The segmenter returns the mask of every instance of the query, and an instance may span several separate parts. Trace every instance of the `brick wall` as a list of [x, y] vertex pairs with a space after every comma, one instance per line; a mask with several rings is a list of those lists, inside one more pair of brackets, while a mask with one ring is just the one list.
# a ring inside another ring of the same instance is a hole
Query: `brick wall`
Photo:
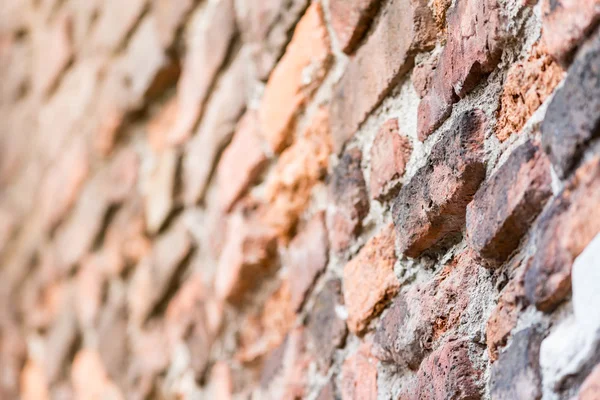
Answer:
[[0, 399], [9, 399], [453, 399], [600, 399], [600, 64], [600, 1], [588, 0], [3, 0], [0, 12]]

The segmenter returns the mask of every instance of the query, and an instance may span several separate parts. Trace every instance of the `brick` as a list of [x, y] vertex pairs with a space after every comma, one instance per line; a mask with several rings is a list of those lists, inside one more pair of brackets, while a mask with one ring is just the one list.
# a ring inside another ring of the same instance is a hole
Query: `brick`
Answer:
[[438, 66], [439, 58], [439, 54], [434, 54], [427, 58], [422, 62], [414, 67], [413, 72], [411, 76], [411, 80], [416, 91], [420, 98], [423, 98], [428, 92], [431, 87], [433, 78], [435, 71]]
[[520, 331], [513, 336], [511, 343], [500, 355], [499, 359], [493, 364], [491, 372], [490, 393], [492, 398], [500, 400], [511, 400], [540, 399], [542, 395], [541, 386], [541, 375], [539, 361], [540, 346], [543, 339], [543, 335], [535, 326], [524, 330]]
[[149, 233], [154, 234], [158, 232], [168, 217], [173, 207], [176, 178], [176, 174], [178, 165], [178, 155], [176, 149], [170, 149], [159, 154], [153, 169], [150, 173], [145, 199], [145, 206], [146, 226]]
[[600, 11], [597, 1], [565, 0], [544, 0], [542, 3], [542, 26], [543, 30], [542, 39], [553, 57], [560, 61], [564, 64], [568, 64], [572, 55], [577, 48], [594, 29], [600, 21]]
[[83, 349], [76, 354], [71, 368], [71, 379], [73, 386], [75, 397], [79, 399], [91, 399], [108, 397], [118, 399], [123, 397], [119, 390], [109, 379], [101, 360], [100, 356], [96, 351], [88, 349]]
[[40, 206], [45, 229], [53, 229], [68, 213], [75, 203], [82, 187], [89, 174], [90, 167], [88, 158], [89, 154], [85, 141], [80, 139], [75, 139], [65, 150], [64, 152], [48, 172], [44, 180], [40, 189]]
[[125, 50], [125, 54], [115, 63], [116, 73], [125, 84], [128, 105], [136, 109], [142, 106], [143, 100], [150, 100], [161, 94], [167, 88], [176, 83], [179, 76], [179, 67], [175, 61], [171, 60], [159, 43], [156, 19], [152, 16], [148, 16], [141, 21], [139, 26], [133, 34]]
[[129, 396], [136, 398], [146, 398], [150, 397], [153, 391], [157, 390], [159, 374], [165, 373], [170, 361], [170, 355], [163, 329], [163, 326], [159, 323], [152, 323], [145, 329], [134, 334], [130, 335], [131, 349], [131, 359], [137, 360], [137, 362], [130, 364], [127, 372], [128, 384], [127, 392]]
[[191, 238], [181, 225], [176, 225], [167, 232], [158, 238], [152, 249], [152, 253], [137, 266], [128, 291], [128, 299], [130, 316], [134, 323], [144, 323], [156, 306], [161, 302], [171, 286], [178, 279], [180, 271], [192, 249]]
[[220, 154], [230, 141], [236, 127], [236, 123], [242, 115], [246, 105], [246, 91], [248, 86], [247, 67], [247, 56], [242, 52], [218, 81], [210, 101], [207, 105], [204, 116], [193, 138], [186, 143], [183, 161], [183, 169], [182, 173], [184, 197], [185, 203], [189, 205], [195, 204], [202, 199], [212, 176], [213, 170]]
[[500, 4], [493, 0], [462, 0], [449, 10], [447, 16], [448, 36], [446, 45], [440, 56], [437, 67], [432, 77], [431, 87], [419, 105], [418, 112], [418, 138], [423, 141], [441, 125], [450, 115], [453, 104], [473, 90], [485, 76], [494, 70], [500, 60], [505, 39], [507, 35], [503, 30], [504, 25], [500, 12]]
[[211, 369], [207, 386], [208, 392], [209, 393], [208, 397], [217, 399], [230, 400], [233, 398], [233, 380], [230, 367], [223, 361], [217, 361]]
[[20, 392], [22, 400], [49, 400], [50, 398], [48, 383], [42, 367], [38, 363], [33, 360], [28, 360], [22, 370], [20, 380]]
[[106, 266], [102, 264], [103, 258], [99, 255], [95, 254], [85, 258], [82, 262], [76, 277], [75, 296], [75, 309], [80, 326], [84, 328], [95, 328], [102, 303], [105, 283], [107, 278], [105, 272], [101, 269]]
[[578, 395], [577, 400], [598, 400], [600, 397], [600, 366], [596, 366], [590, 374], [586, 379], [580, 389]]
[[599, 198], [600, 160], [596, 157], [578, 169], [563, 191], [553, 199], [551, 203], [540, 216], [539, 221], [534, 229], [536, 233], [536, 248], [545, 250], [536, 253], [525, 277], [525, 286], [527, 297], [541, 311], [551, 311], [567, 297], [571, 289], [571, 270], [573, 261], [583, 250], [600, 230], [598, 210], [594, 199]]
[[127, 37], [135, 27], [147, 5], [147, 0], [136, 0], [129, 2], [124, 7], [119, 0], [110, 0], [102, 3], [99, 18], [94, 25], [94, 29], [91, 37], [91, 41], [94, 49], [101, 52], [113, 52], [123, 45]]
[[292, 36], [294, 27], [305, 11], [309, 3], [307, 0], [271, 0], [267, 1], [257, 0], [236, 0], [236, 9], [238, 21], [244, 42], [251, 50], [251, 57], [256, 76], [260, 80], [266, 80], [279, 60]]
[[482, 373], [471, 360], [470, 354], [479, 354], [478, 350], [466, 339], [451, 338], [445, 344], [435, 351], [424, 361], [417, 375], [417, 383], [411, 396], [406, 398], [427, 400], [440, 399], [473, 400], [483, 398], [482, 392], [479, 381]]
[[337, 36], [338, 42], [340, 47], [345, 53], [350, 54], [354, 51], [358, 44], [365, 34], [378, 10], [381, 4], [381, 0], [361, 0], [352, 3], [341, 0], [335, 0], [330, 3], [330, 13], [332, 26]]
[[500, 141], [506, 140], [514, 133], [518, 133], [525, 125], [527, 121], [552, 93], [564, 76], [564, 71], [547, 52], [541, 43], [535, 43], [528, 58], [513, 65], [508, 72], [503, 88], [498, 115], [498, 124], [496, 128], [496, 135]]
[[182, 67], [182, 73], [177, 86], [178, 112], [173, 126], [168, 136], [168, 144], [180, 144], [189, 139], [197, 122], [203, 113], [206, 100], [219, 70], [223, 65], [229, 51], [231, 43], [236, 31], [235, 26], [235, 18], [232, 0], [220, 0], [215, 2], [211, 2], [205, 10], [201, 10], [192, 15], [189, 23], [191, 27], [187, 35], [188, 40], [186, 44], [187, 50]]
[[191, 357], [190, 364], [198, 380], [203, 376], [208, 364], [214, 332], [210, 332], [210, 327], [208, 323], [207, 306], [207, 292], [204, 286], [203, 277], [198, 273], [185, 280], [184, 284], [169, 303], [165, 316], [165, 327], [167, 338], [170, 348], [174, 349], [178, 343], [186, 343]]
[[482, 257], [499, 262], [504, 262], [518, 246], [521, 239], [526, 233], [534, 220], [541, 211], [546, 201], [552, 194], [550, 170], [550, 164], [546, 156], [536, 144], [528, 141], [514, 150], [507, 159], [498, 169], [480, 188], [467, 208], [467, 239], [471, 247], [477, 251]]
[[370, 354], [371, 346], [368, 342], [361, 344], [357, 351], [346, 359], [342, 365], [341, 378], [341, 394], [343, 400], [358, 399], [373, 400], [377, 399], [378, 394], [377, 379], [377, 360]]
[[499, 297], [498, 302], [488, 319], [486, 325], [486, 339], [490, 360], [493, 361], [497, 360], [500, 349], [506, 345], [511, 332], [517, 325], [519, 315], [525, 310], [530, 303], [527, 299], [524, 287], [524, 274], [526, 265], [520, 268], [506, 286]]
[[32, 42], [19, 40], [13, 37], [4, 37], [0, 42], [0, 59], [2, 63], [0, 67], [0, 73], [5, 81], [0, 89], [0, 97], [6, 101], [14, 101], [20, 99], [25, 94], [29, 79], [33, 71], [33, 60], [34, 54]]
[[461, 232], [465, 223], [466, 208], [485, 176], [485, 168], [483, 148], [484, 132], [486, 128], [486, 117], [480, 110], [463, 112], [433, 147], [425, 166], [421, 167], [409, 182], [403, 186], [394, 202], [393, 209], [394, 223], [398, 234], [399, 250], [409, 257], [417, 257], [425, 251], [451, 236]]
[[176, 97], [173, 97], [165, 103], [149, 121], [146, 128], [148, 141], [152, 149], [155, 153], [159, 153], [168, 148], [168, 135], [177, 115], [178, 105]]
[[267, 390], [263, 398], [283, 398], [287, 399], [304, 398], [307, 396], [307, 391], [308, 381], [307, 376], [310, 362], [310, 358], [306, 351], [304, 330], [300, 328], [292, 330], [282, 345], [274, 354], [274, 359], [267, 360], [267, 367], [261, 375], [261, 387]]
[[362, 221], [367, 215], [369, 211], [369, 204], [366, 186], [361, 168], [362, 152], [356, 147], [345, 152], [336, 167], [334, 168], [329, 187], [329, 193], [332, 201], [327, 214], [327, 223], [329, 231], [329, 238], [332, 249], [339, 253], [346, 251], [362, 229]]
[[371, 164], [370, 187], [371, 197], [375, 199], [381, 199], [391, 193], [394, 188], [398, 186], [399, 180], [404, 174], [406, 167], [412, 152], [412, 146], [408, 138], [400, 135], [397, 119], [393, 119], [386, 122], [380, 129], [375, 137], [371, 150]]
[[289, 282], [284, 280], [277, 289], [270, 293], [262, 308], [257, 315], [249, 315], [245, 324], [239, 335], [239, 349], [236, 355], [236, 359], [244, 363], [251, 363], [255, 362], [282, 345], [293, 326], [295, 319], [295, 315], [294, 311], [291, 307], [290, 298]]
[[261, 218], [270, 228], [275, 230], [281, 241], [288, 242], [298, 222], [299, 217], [308, 207], [312, 194], [312, 189], [326, 176], [331, 150], [331, 143], [329, 127], [329, 115], [325, 109], [319, 109], [313, 117], [308, 127], [297, 140], [294, 144], [284, 151], [279, 158], [273, 172], [269, 177], [265, 185], [264, 197], [266, 205], [262, 210]]
[[394, 244], [395, 236], [391, 223], [368, 242], [358, 254], [344, 267], [343, 276], [343, 287], [344, 299], [348, 313], [347, 321], [349, 329], [354, 333], [360, 333], [365, 330], [370, 320], [378, 315], [399, 290], [400, 285], [394, 273], [394, 266], [396, 259]]
[[136, 154], [129, 149], [125, 149], [114, 156], [110, 163], [101, 170], [83, 189], [76, 205], [68, 220], [57, 230], [54, 241], [58, 250], [59, 263], [63, 271], [68, 271], [78, 262], [91, 247], [103, 228], [104, 219], [111, 206], [120, 204], [133, 188], [137, 180], [138, 159]]
[[46, 334], [44, 340], [44, 372], [50, 385], [57, 383], [61, 378], [70, 360], [70, 353], [72, 348], [76, 342], [79, 334], [75, 312], [73, 305], [68, 303], [74, 301], [70, 294], [64, 299], [60, 313]]
[[338, 315], [336, 309], [344, 303], [342, 295], [342, 282], [338, 279], [332, 279], [327, 281], [323, 290], [316, 295], [314, 304], [312, 309], [308, 316], [306, 325], [314, 344], [316, 355], [322, 364], [327, 368], [331, 363], [336, 349], [342, 346], [346, 338], [347, 332], [346, 323]]
[[316, 279], [326, 268], [328, 261], [329, 246], [325, 224], [324, 212], [320, 212], [313, 216], [309, 221], [290, 243], [285, 255], [284, 262], [289, 271], [289, 276], [292, 306], [294, 310], [300, 310]]
[[559, 177], [566, 178], [578, 162], [590, 141], [599, 135], [598, 125], [600, 118], [597, 111], [600, 107], [600, 76], [597, 72], [597, 68], [600, 58], [600, 31], [584, 47], [568, 71], [567, 77], [563, 86], [552, 99], [541, 127], [543, 145]]
[[273, 71], [267, 82], [259, 110], [259, 119], [262, 133], [271, 150], [275, 152], [281, 152], [291, 141], [296, 124], [296, 118], [306, 105], [327, 74], [331, 59], [331, 53], [328, 33], [324, 23], [323, 11], [320, 3], [313, 3], [308, 9], [297, 25], [293, 37], [282, 58]]
[[126, 117], [125, 107], [121, 107], [113, 104], [107, 107], [107, 109], [98, 125], [93, 138], [93, 147], [96, 152], [102, 156], [106, 157], [113, 151], [118, 138], [124, 128]]
[[227, 236], [218, 263], [216, 275], [214, 279], [214, 289], [217, 298], [239, 304], [249, 291], [259, 283], [260, 279], [270, 268], [276, 245], [275, 240], [277, 235], [270, 228], [260, 223], [255, 216], [245, 217], [236, 212], [229, 219]]
[[265, 166], [267, 159], [259, 134], [257, 130], [258, 124], [255, 113], [250, 111], [246, 113], [238, 124], [232, 141], [223, 153], [216, 170], [217, 182], [216, 182], [219, 192], [219, 198], [224, 210], [229, 211], [245, 192], [248, 188], [260, 174]]
[[122, 292], [122, 288], [116, 287], [117, 291], [110, 287], [107, 294], [107, 300], [100, 314], [97, 328], [98, 336], [97, 348], [110, 379], [124, 387], [127, 364], [131, 356], [130, 345], [127, 332], [128, 326], [128, 319], [127, 310], [125, 306], [125, 293]]
[[335, 394], [334, 396], [335, 391], [332, 382], [329, 382], [322, 388], [317, 397], [317, 400], [334, 400], [335, 398]]
[[479, 274], [479, 266], [473, 260], [468, 252], [449, 263], [433, 280], [416, 285], [396, 299], [379, 324], [374, 339], [374, 355], [383, 362], [390, 363], [416, 370], [427, 353], [442, 336], [454, 332], [467, 317], [465, 311], [470, 303], [469, 290], [476, 287]]
[[436, 31], [431, 11], [424, 0], [393, 0], [383, 11], [382, 17], [364, 45], [358, 50], [335, 89], [331, 107], [333, 136], [335, 152], [339, 153], [346, 141], [352, 137], [373, 109], [378, 106], [406, 73], [412, 68], [415, 54], [432, 48], [435, 42]]
[[35, 64], [35, 69], [33, 73], [35, 92], [43, 96], [49, 93], [57, 84], [61, 74], [63, 73], [73, 59], [74, 51], [71, 37], [72, 25], [72, 19], [70, 15], [66, 13], [61, 13], [50, 27], [44, 32], [40, 32], [38, 38], [36, 38], [34, 66]]
[[154, 14], [156, 17], [160, 44], [165, 48], [169, 48], [173, 43], [186, 18], [189, 14], [197, 2], [196, 0], [183, 0], [175, 2], [168, 0], [153, 0], [152, 5], [154, 10]]

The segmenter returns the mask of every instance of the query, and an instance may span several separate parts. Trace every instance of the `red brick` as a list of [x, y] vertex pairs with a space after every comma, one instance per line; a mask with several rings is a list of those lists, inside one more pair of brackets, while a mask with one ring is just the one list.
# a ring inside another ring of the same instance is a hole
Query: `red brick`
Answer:
[[156, 160], [147, 182], [147, 187], [145, 195], [145, 208], [146, 226], [150, 234], [154, 234], [158, 232], [170, 214], [173, 207], [176, 175], [178, 164], [178, 154], [176, 149], [166, 150], [159, 154]]
[[565, 64], [569, 62], [570, 57], [577, 48], [594, 29], [600, 21], [600, 12], [597, 1], [579, 0], [543, 0], [542, 5], [543, 15], [542, 13], [543, 32], [542, 39], [547, 47], [551, 55]]
[[471, 301], [469, 291], [476, 287], [479, 274], [479, 265], [473, 261], [471, 256], [467, 253], [450, 262], [433, 280], [413, 286], [409, 291], [398, 297], [380, 322], [375, 335], [374, 356], [385, 362], [392, 362], [400, 366], [406, 366], [414, 370], [418, 369], [423, 359], [439, 339], [448, 333], [455, 332], [465, 318], [463, 314]]
[[482, 256], [488, 259], [503, 262], [518, 246], [521, 239], [529, 229], [530, 225], [542, 210], [546, 201], [552, 194], [550, 170], [550, 164], [546, 156], [536, 144], [529, 141], [514, 150], [503, 164], [482, 186], [475, 195], [473, 201], [467, 206], [467, 236], [469, 244]]
[[236, 10], [243, 41], [250, 50], [253, 65], [257, 78], [264, 81], [268, 78], [272, 70], [279, 60], [293, 33], [294, 27], [305, 11], [309, 3], [307, 0], [249, 0], [236, 3]]
[[420, 98], [423, 98], [428, 92], [431, 87], [436, 68], [438, 67], [439, 58], [439, 54], [434, 54], [426, 59], [415, 67], [411, 76], [411, 80], [416, 91]]
[[418, 114], [418, 135], [420, 140], [424, 140], [446, 120], [450, 114], [454, 103], [465, 96], [478, 85], [485, 75], [493, 71], [500, 60], [504, 41], [506, 37], [500, 12], [500, 5], [494, 0], [464, 0], [456, 3], [454, 7], [449, 10], [447, 20], [449, 34], [446, 46], [440, 56], [437, 67], [431, 79], [431, 87], [419, 105]]
[[289, 145], [296, 127], [296, 118], [306, 105], [327, 74], [331, 59], [331, 53], [328, 33], [324, 24], [323, 13], [320, 3], [313, 3], [308, 9], [296, 27], [292, 40], [288, 46], [284, 55], [273, 71], [266, 85], [259, 111], [259, 118], [262, 134], [273, 152], [279, 152]]
[[482, 371], [478, 370], [471, 360], [470, 355], [479, 355], [480, 351], [467, 339], [450, 338], [445, 344], [435, 351], [424, 361], [417, 375], [417, 383], [411, 396], [405, 397], [411, 399], [427, 400], [442, 399], [473, 400], [483, 398], [480, 382]]
[[335, 400], [335, 391], [332, 382], [329, 382], [322, 388], [317, 397], [317, 400]]
[[577, 165], [589, 143], [600, 135], [597, 128], [600, 121], [600, 116], [596, 111], [600, 106], [600, 77], [596, 69], [600, 59], [600, 30], [583, 47], [569, 70], [563, 86], [557, 92], [547, 109], [546, 115], [541, 127], [543, 147], [548, 154], [556, 172], [560, 178], [566, 178]]
[[339, 45], [344, 53], [351, 54], [359, 42], [365, 34], [370, 25], [382, 2], [379, 0], [361, 0], [354, 2], [350, 2], [342, 0], [334, 0], [330, 2], [330, 11], [332, 27], [336, 33]]
[[95, 328], [102, 303], [104, 290], [104, 286], [107, 280], [106, 271], [103, 270], [102, 259], [101, 255], [93, 255], [85, 258], [82, 262], [76, 277], [75, 298], [75, 308], [79, 324], [84, 328]]
[[158, 375], [165, 373], [170, 361], [170, 355], [163, 329], [163, 326], [159, 323], [151, 323], [146, 329], [130, 334], [131, 353], [130, 358], [138, 361], [130, 364], [127, 373], [128, 383], [126, 391], [128, 395], [134, 398], [146, 398], [150, 397], [153, 391], [158, 389]]
[[510, 69], [505, 80], [498, 117], [498, 124], [496, 128], [496, 135], [500, 141], [504, 141], [514, 133], [518, 133], [523, 128], [527, 121], [550, 95], [561, 81], [564, 75], [563, 69], [554, 61], [541, 44], [537, 43], [526, 60], [514, 64]]
[[169, 0], [153, 0], [152, 4], [153, 6], [154, 14], [156, 17], [160, 44], [165, 48], [169, 48], [173, 43], [186, 18], [197, 2], [196, 0], [182, 0], [174, 2]]
[[275, 230], [281, 241], [288, 242], [301, 214], [308, 207], [314, 186], [325, 176], [329, 163], [329, 158], [331, 151], [331, 143], [329, 127], [329, 115], [325, 109], [320, 109], [312, 119], [308, 127], [292, 146], [285, 150], [281, 155], [272, 173], [265, 184], [265, 205], [262, 209], [261, 217], [268, 226]]
[[96, 351], [88, 349], [83, 349], [76, 354], [71, 368], [71, 376], [75, 397], [79, 399], [85, 399], [92, 400], [92, 399], [108, 397], [117, 399], [122, 397], [122, 395], [117, 387], [112, 383], [108, 377], [99, 355]]
[[42, 367], [36, 362], [30, 359], [25, 365], [21, 372], [20, 383], [20, 398], [24, 400], [48, 400], [50, 399], [48, 383]]
[[182, 174], [184, 198], [186, 204], [191, 205], [195, 204], [203, 198], [213, 173], [214, 166], [220, 154], [230, 141], [236, 127], [236, 123], [242, 115], [246, 106], [246, 91], [248, 87], [247, 64], [247, 56], [242, 52], [219, 79], [194, 137], [186, 143], [183, 164]]
[[203, 376], [208, 364], [214, 332], [210, 331], [207, 312], [207, 292], [204, 286], [203, 277], [198, 273], [185, 280], [184, 284], [169, 303], [165, 316], [165, 326], [168, 343], [171, 349], [175, 349], [177, 344], [184, 342], [187, 346], [191, 357], [190, 364], [198, 380]]
[[107, 294], [107, 300], [101, 312], [97, 328], [98, 338], [97, 348], [107, 372], [112, 380], [118, 383], [121, 387], [125, 387], [127, 363], [131, 356], [130, 345], [127, 332], [128, 328], [127, 322], [128, 318], [127, 311], [125, 305], [125, 294], [115, 290], [109, 290]]
[[68, 220], [57, 230], [54, 241], [58, 250], [59, 263], [64, 271], [70, 270], [92, 246], [102, 227], [105, 217], [111, 206], [121, 203], [133, 188], [137, 178], [138, 159], [136, 154], [128, 149], [124, 149], [88, 183], [83, 190], [75, 207]]
[[369, 211], [369, 204], [366, 186], [361, 168], [362, 154], [359, 148], [354, 148], [345, 152], [333, 172], [329, 188], [330, 196], [333, 201], [328, 210], [327, 217], [327, 223], [329, 231], [329, 238], [332, 249], [339, 253], [346, 251], [362, 229], [362, 221], [367, 215]]
[[70, 15], [66, 13], [62, 13], [56, 19], [53, 24], [44, 31], [39, 33], [39, 37], [36, 38], [35, 53], [35, 69], [33, 75], [35, 90], [38, 94], [44, 96], [55, 87], [61, 75], [72, 61], [74, 53], [72, 41], [72, 19]]
[[103, 115], [95, 132], [93, 140], [93, 147], [96, 152], [102, 156], [108, 156], [114, 149], [117, 140], [124, 126], [126, 117], [126, 113], [123, 108], [113, 105], [107, 107], [107, 111]]
[[371, 347], [370, 343], [366, 342], [359, 347], [357, 351], [346, 359], [342, 365], [341, 378], [341, 394], [343, 400], [359, 399], [372, 400], [376, 400], [378, 395], [377, 384], [377, 360], [371, 354]]
[[169, 144], [181, 144], [189, 138], [198, 120], [203, 113], [206, 100], [219, 70], [223, 65], [228, 53], [235, 31], [234, 9], [232, 0], [221, 0], [215, 2], [211, 2], [206, 9], [193, 15], [189, 23], [191, 27], [187, 34], [188, 40], [186, 44], [187, 50], [182, 67], [182, 74], [177, 86], [178, 110], [174, 125], [168, 136]]
[[344, 303], [341, 290], [342, 284], [339, 279], [332, 279], [327, 281], [323, 290], [316, 295], [314, 304], [308, 315], [308, 319], [306, 324], [314, 344], [316, 356], [327, 369], [331, 363], [336, 349], [342, 346], [346, 338], [347, 332], [346, 322], [338, 316], [336, 309]]
[[516, 273], [506, 286], [499, 297], [498, 302], [488, 319], [486, 326], [486, 339], [490, 360], [495, 361], [498, 357], [499, 352], [506, 344], [512, 330], [516, 327], [519, 316], [527, 307], [530, 304], [526, 297], [524, 285], [524, 273], [527, 266], [522, 266]]
[[339, 153], [346, 141], [352, 137], [373, 109], [378, 106], [406, 73], [412, 68], [415, 54], [434, 46], [436, 31], [431, 11], [424, 0], [394, 0], [384, 9], [382, 17], [373, 32], [351, 61], [335, 90], [331, 108], [334, 143], [335, 151]]
[[317, 277], [324, 271], [327, 265], [329, 248], [327, 233], [325, 226], [324, 212], [319, 212], [309, 221], [290, 243], [285, 255], [284, 262], [288, 269], [291, 293], [291, 299], [293, 310], [300, 310]]
[[123, 45], [124, 41], [134, 28], [136, 24], [139, 20], [147, 4], [147, 0], [133, 0], [124, 5], [119, 0], [109, 0], [102, 3], [99, 19], [95, 22], [91, 40], [95, 50], [103, 52], [113, 52]]
[[255, 113], [250, 111], [246, 113], [238, 125], [232, 141], [223, 153], [216, 170], [217, 178], [216, 184], [218, 188], [220, 201], [224, 210], [229, 211], [245, 192], [262, 171], [265, 166], [267, 159], [259, 134], [257, 130], [258, 124]]
[[124, 82], [127, 95], [127, 105], [136, 109], [142, 106], [143, 100], [150, 100], [161, 94], [167, 88], [176, 83], [179, 76], [179, 67], [175, 61], [171, 59], [160, 45], [158, 37], [158, 28], [154, 16], [148, 16], [143, 19], [131, 38], [123, 55], [115, 64], [115, 73]]
[[50, 385], [57, 383], [61, 378], [70, 360], [70, 353], [77, 340], [79, 333], [73, 303], [73, 299], [70, 292], [65, 298], [61, 307], [61, 311], [57, 318], [47, 332], [44, 339], [44, 368], [45, 374]]
[[596, 400], [600, 399], [600, 366], [596, 366], [585, 380], [578, 393], [577, 400]]
[[490, 389], [490, 393], [492, 398], [500, 400], [518, 400], [541, 399], [542, 394], [541, 387], [542, 382], [540, 368], [540, 346], [543, 339], [543, 334], [535, 327], [531, 327], [516, 333], [513, 337], [510, 345], [500, 356], [497, 362], [493, 364], [491, 372]]
[[306, 353], [305, 336], [303, 328], [295, 329], [287, 336], [285, 341], [280, 348], [275, 351], [272, 358], [268, 360], [261, 374], [261, 386], [266, 392], [264, 398], [272, 398], [291, 399], [306, 398], [309, 384], [308, 377], [310, 362], [310, 356]]
[[161, 302], [172, 284], [177, 279], [185, 260], [191, 251], [191, 240], [188, 234], [181, 225], [176, 225], [158, 239], [154, 245], [152, 253], [137, 266], [128, 292], [128, 297], [130, 316], [134, 323], [142, 323], [149, 317], [155, 306]]
[[561, 193], [555, 197], [539, 218], [539, 222], [534, 229], [536, 233], [536, 247], [544, 250], [536, 252], [531, 265], [525, 276], [525, 286], [527, 297], [537, 308], [543, 311], [550, 311], [560, 304], [569, 294], [571, 289], [571, 270], [574, 259], [583, 251], [600, 230], [600, 210], [595, 199], [600, 198], [600, 159], [595, 157], [576, 171]]
[[150, 120], [147, 125], [147, 133], [148, 141], [154, 152], [159, 153], [168, 147], [168, 135], [177, 115], [178, 105], [176, 97], [173, 97], [164, 104]]
[[394, 273], [394, 266], [396, 259], [394, 244], [395, 236], [392, 224], [390, 224], [368, 242], [355, 258], [350, 261], [344, 268], [343, 277], [343, 285], [344, 299], [348, 313], [347, 323], [350, 330], [358, 334], [365, 330], [370, 320], [378, 315], [399, 290], [400, 285]]
[[209, 377], [207, 387], [210, 398], [226, 400], [231, 400], [233, 397], [233, 383], [231, 370], [227, 364], [223, 361], [217, 361], [212, 368]]
[[425, 166], [421, 167], [409, 182], [403, 186], [394, 203], [393, 210], [394, 221], [399, 241], [399, 251], [410, 257], [418, 257], [426, 250], [462, 231], [465, 223], [466, 208], [485, 176], [483, 143], [486, 126], [486, 117], [479, 109], [462, 113], [452, 126], [433, 147]]
[[260, 312], [256, 315], [249, 315], [244, 322], [243, 327], [239, 334], [239, 349], [236, 355], [236, 359], [244, 363], [249, 363], [256, 362], [269, 353], [281, 346], [293, 326], [295, 319], [295, 313], [291, 306], [290, 300], [289, 281], [283, 281], [279, 287], [270, 294]]
[[408, 138], [400, 135], [397, 118], [388, 121], [381, 127], [374, 140], [371, 150], [371, 170], [370, 183], [371, 197], [375, 199], [381, 199], [390, 194], [394, 188], [398, 186], [399, 180], [404, 174], [408, 162], [412, 152], [412, 146]]
[[64, 152], [52, 167], [48, 171], [40, 189], [40, 208], [43, 215], [44, 225], [46, 229], [53, 229], [67, 214], [73, 206], [76, 201], [84, 182], [88, 176], [90, 167], [89, 162], [89, 153], [85, 141], [77, 138], [66, 148]]
[[215, 293], [218, 299], [231, 301], [237, 304], [244, 299], [248, 291], [253, 289], [260, 281], [261, 277], [271, 268], [271, 262], [274, 255], [276, 234], [273, 230], [261, 224], [254, 215], [244, 218], [239, 212], [229, 217], [227, 237], [219, 259], [214, 282]]

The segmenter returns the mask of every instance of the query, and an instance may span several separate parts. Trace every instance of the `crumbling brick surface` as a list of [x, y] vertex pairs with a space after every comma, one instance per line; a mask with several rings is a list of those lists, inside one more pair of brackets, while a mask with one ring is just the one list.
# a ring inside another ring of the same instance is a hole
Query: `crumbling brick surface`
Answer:
[[600, 0], [53, 0], [3, 0], [0, 13], [0, 399], [344, 399], [459, 400], [498, 399], [599, 399], [600, 349], [597, 262], [600, 227]]

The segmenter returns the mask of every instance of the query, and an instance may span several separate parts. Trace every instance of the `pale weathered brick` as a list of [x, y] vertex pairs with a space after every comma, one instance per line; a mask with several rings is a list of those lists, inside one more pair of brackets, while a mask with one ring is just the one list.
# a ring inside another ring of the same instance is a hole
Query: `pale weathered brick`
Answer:
[[334, 0], [330, 2], [330, 11], [333, 29], [336, 33], [339, 45], [344, 52], [348, 54], [352, 53], [359, 42], [365, 34], [370, 25], [382, 2], [381, 0], [362, 0], [351, 2], [340, 0]]

